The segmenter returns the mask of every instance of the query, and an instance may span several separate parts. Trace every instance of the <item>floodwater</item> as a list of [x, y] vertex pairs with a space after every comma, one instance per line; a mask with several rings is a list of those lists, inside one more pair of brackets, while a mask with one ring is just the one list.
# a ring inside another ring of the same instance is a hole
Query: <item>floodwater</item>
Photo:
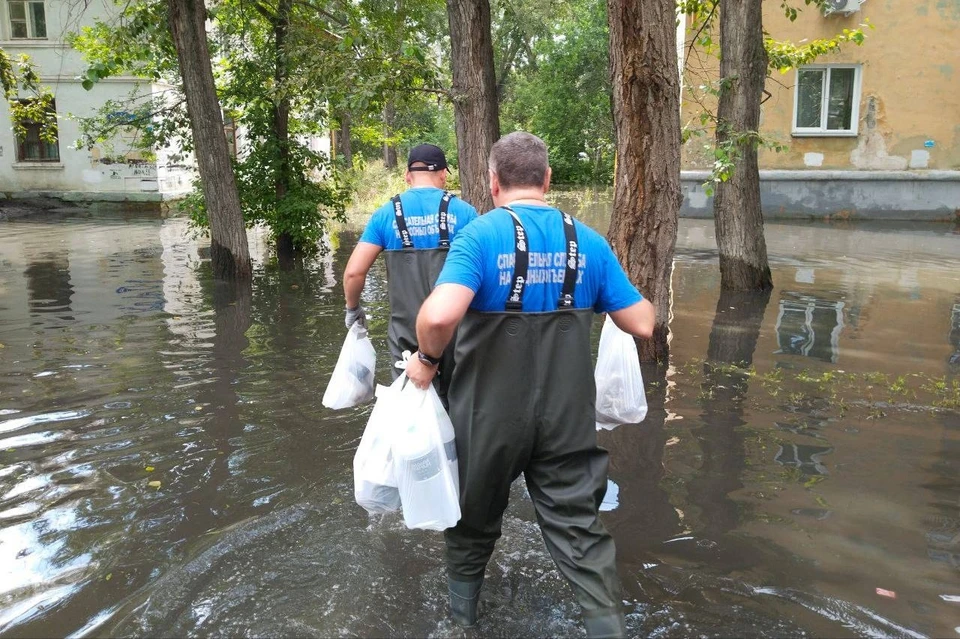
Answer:
[[[351, 460], [371, 407], [331, 413], [319, 402], [344, 334], [339, 276], [357, 235], [346, 231], [332, 239], [330, 255], [286, 272], [272, 265], [260, 235], [250, 234], [258, 268], [251, 289], [217, 285], [184, 220], [119, 215], [110, 217], [48, 217], [0, 223], [0, 633], [10, 636], [465, 636], [447, 619], [441, 534], [406, 530], [397, 515], [371, 520], [352, 500]], [[645, 423], [600, 434], [611, 455], [610, 485], [602, 514], [617, 543], [628, 629], [633, 636], [960, 636], [960, 234], [948, 225], [767, 224], [776, 289], [768, 297], [721, 296], [711, 222], [681, 222], [674, 279], [671, 366], [645, 370], [650, 411]], [[581, 636], [578, 610], [540, 541], [531, 504], [518, 483], [484, 590], [481, 625], [468, 636]], [[366, 300], [381, 354], [387, 317], [382, 265], [368, 281]], [[610, 204], [590, 193], [562, 197], [565, 208], [604, 231]]]

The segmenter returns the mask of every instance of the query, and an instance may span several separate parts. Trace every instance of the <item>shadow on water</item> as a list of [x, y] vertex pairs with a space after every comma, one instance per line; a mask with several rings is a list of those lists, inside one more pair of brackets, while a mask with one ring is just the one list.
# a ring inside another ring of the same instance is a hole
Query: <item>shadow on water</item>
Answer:
[[[0, 633], [13, 636], [189, 635], [402, 636], [578, 636], [579, 612], [543, 545], [524, 485], [516, 484], [483, 592], [481, 626], [467, 635], [447, 620], [442, 536], [406, 529], [397, 515], [369, 519], [352, 501], [351, 460], [371, 406], [332, 413], [319, 402], [344, 336], [338, 277], [357, 238], [351, 231], [331, 238], [331, 253], [288, 269], [272, 264], [256, 231], [250, 234], [257, 272], [248, 286], [216, 285], [184, 221], [125, 218], [68, 218], [0, 224]], [[955, 630], [960, 562], [960, 281], [956, 238], [940, 227], [768, 225], [776, 288], [771, 296], [719, 296], [711, 223], [683, 221], [675, 270], [672, 360], [668, 369], [644, 368], [650, 410], [644, 423], [601, 433], [601, 444], [610, 451], [610, 484], [602, 516], [615, 538], [632, 636], [949, 636]], [[386, 305], [383, 267], [375, 266], [363, 297], [378, 353], [385, 353]], [[602, 229], [610, 206], [595, 192], [564, 204]], [[390, 363], [381, 355], [377, 375], [386, 380]]]

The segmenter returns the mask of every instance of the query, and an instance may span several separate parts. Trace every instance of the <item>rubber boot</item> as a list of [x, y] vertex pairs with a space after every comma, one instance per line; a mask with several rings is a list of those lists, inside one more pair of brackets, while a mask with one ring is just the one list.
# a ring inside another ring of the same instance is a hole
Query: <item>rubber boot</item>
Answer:
[[468, 628], [476, 625], [479, 596], [483, 580], [469, 582], [459, 581], [448, 577], [449, 598], [452, 617], [460, 626]]
[[626, 637], [623, 614], [619, 611], [610, 611], [583, 617], [587, 637], [591, 639], [618, 639]]

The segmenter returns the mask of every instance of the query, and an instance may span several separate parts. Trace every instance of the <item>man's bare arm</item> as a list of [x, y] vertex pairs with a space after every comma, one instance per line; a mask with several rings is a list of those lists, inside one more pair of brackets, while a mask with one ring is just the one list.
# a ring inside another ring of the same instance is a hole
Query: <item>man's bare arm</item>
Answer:
[[655, 324], [655, 308], [649, 300], [645, 299], [624, 309], [608, 313], [618, 328], [638, 338], [647, 339], [652, 337]]
[[347, 308], [356, 308], [360, 302], [360, 297], [363, 290], [367, 273], [382, 250], [380, 246], [365, 242], [359, 242], [350, 257], [344, 272], [343, 285]]

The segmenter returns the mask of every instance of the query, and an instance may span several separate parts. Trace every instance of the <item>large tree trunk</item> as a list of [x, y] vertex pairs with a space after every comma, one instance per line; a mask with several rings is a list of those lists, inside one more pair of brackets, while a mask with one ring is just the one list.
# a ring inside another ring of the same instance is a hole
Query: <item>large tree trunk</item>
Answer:
[[397, 150], [395, 145], [392, 140], [395, 131], [394, 130], [396, 114], [394, 101], [390, 98], [384, 106], [383, 115], [384, 134], [385, 140], [383, 146], [383, 156], [385, 168], [392, 169], [397, 166]]
[[[278, 164], [275, 180], [276, 206], [278, 206], [287, 195], [292, 177], [289, 162], [290, 147], [289, 132], [290, 100], [286, 85], [289, 72], [287, 49], [287, 39], [290, 23], [290, 14], [292, 7], [292, 0], [280, 0], [274, 25], [275, 51], [274, 89], [276, 93], [273, 102], [273, 132], [277, 142]], [[276, 237], [278, 261], [284, 265], [289, 264], [293, 259], [296, 248], [292, 236], [287, 232], [282, 232]]]
[[[773, 288], [765, 242], [761, 207], [757, 143], [753, 136], [743, 136], [736, 146], [734, 167], [729, 180], [717, 184], [714, 203], [716, 233], [720, 257], [721, 288], [727, 290], [760, 290]], [[759, 128], [760, 109], [767, 67], [767, 55], [764, 47], [761, 0], [723, 0], [720, 9], [721, 64], [720, 71], [722, 85], [718, 106], [717, 147], [749, 132], [757, 132]]]
[[677, 233], [678, 214], [682, 198], [680, 188], [680, 101], [676, 30], [676, 3], [672, 0], [608, 0], [608, 17], [610, 29], [610, 62], [613, 93], [613, 110], [617, 147], [614, 204], [608, 239], [631, 279], [656, 307], [656, 324], [653, 339], [638, 343], [641, 360], [667, 362], [672, 265]]
[[225, 135], [221, 109], [216, 93], [205, 27], [206, 11], [203, 0], [168, 0], [168, 22], [176, 49], [185, 94], [195, 150], [211, 232], [211, 254], [214, 276], [218, 278], [243, 280], [251, 278], [251, 264], [240, 202]]
[[488, 159], [490, 147], [500, 136], [498, 103], [491, 32], [490, 6], [488, 0], [446, 0], [451, 40], [452, 86], [460, 179], [463, 198], [483, 213], [493, 208], [488, 181]]

